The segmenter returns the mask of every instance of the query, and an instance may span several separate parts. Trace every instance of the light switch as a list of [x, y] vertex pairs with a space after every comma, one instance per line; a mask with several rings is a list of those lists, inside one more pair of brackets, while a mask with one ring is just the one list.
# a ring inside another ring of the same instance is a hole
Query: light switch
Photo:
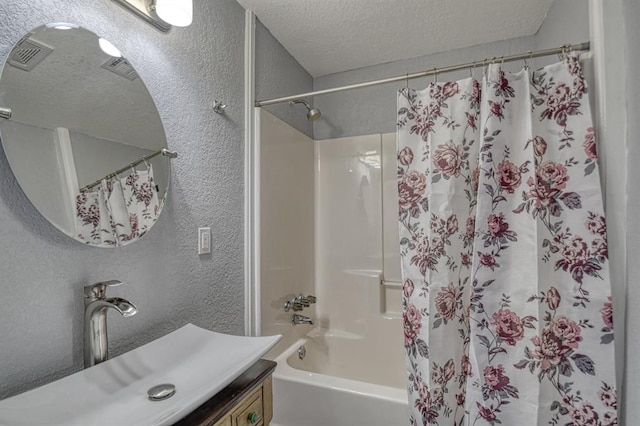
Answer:
[[211, 253], [211, 236], [210, 227], [203, 227], [198, 229], [198, 254], [202, 255], [203, 254], [207, 254]]

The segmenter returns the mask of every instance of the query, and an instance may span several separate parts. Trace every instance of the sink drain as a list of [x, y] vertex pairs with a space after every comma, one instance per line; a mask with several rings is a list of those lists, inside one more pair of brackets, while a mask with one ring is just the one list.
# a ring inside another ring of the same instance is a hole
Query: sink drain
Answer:
[[301, 360], [305, 358], [306, 354], [306, 350], [305, 346], [300, 346], [298, 350], [298, 355]]
[[147, 393], [150, 400], [155, 401], [161, 401], [171, 397], [175, 394], [176, 390], [175, 385], [168, 383], [164, 383], [166, 384], [161, 384], [154, 386], [149, 389]]

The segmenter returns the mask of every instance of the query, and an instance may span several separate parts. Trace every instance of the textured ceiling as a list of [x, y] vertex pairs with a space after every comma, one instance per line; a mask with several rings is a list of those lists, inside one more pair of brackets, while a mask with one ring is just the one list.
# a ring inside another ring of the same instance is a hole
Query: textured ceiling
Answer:
[[0, 85], [0, 103], [13, 109], [12, 121], [47, 129], [62, 127], [88, 135], [152, 150], [156, 150], [166, 146], [166, 140], [161, 122], [153, 101], [140, 78], [131, 81], [100, 67], [111, 58], [98, 47], [98, 36], [86, 29], [78, 28], [63, 30], [41, 26], [31, 32], [30, 39], [53, 48], [53, 52], [31, 70], [27, 72], [7, 64], [3, 67]]
[[254, 10], [258, 18], [311, 75], [315, 77], [327, 74], [454, 49], [533, 34], [537, 32], [553, 0], [267, 0], [236, 0], [246, 9]]

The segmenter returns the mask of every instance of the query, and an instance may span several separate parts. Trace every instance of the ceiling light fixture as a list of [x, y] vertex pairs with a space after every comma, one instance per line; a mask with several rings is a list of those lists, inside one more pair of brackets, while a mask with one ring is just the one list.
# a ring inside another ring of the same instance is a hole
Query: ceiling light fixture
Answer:
[[174, 26], [183, 27], [189, 26], [192, 22], [193, 14], [193, 7], [192, 0], [155, 0], [155, 11], [162, 20]]
[[122, 57], [122, 55], [120, 51], [112, 43], [105, 39], [101, 37], [99, 37], [99, 45], [102, 51], [108, 55], [118, 58]]
[[192, 0], [112, 0], [124, 8], [133, 13], [162, 32], [168, 32], [173, 26], [186, 27], [192, 23], [193, 15], [193, 5]]
[[74, 24], [64, 23], [51, 23], [46, 25], [47, 28], [52, 28], [60, 30], [67, 30], [75, 28], [79, 28], [79, 26]]

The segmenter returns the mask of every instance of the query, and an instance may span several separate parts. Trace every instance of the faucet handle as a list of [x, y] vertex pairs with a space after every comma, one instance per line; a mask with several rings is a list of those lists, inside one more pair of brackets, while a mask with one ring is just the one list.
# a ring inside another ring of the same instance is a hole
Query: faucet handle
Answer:
[[291, 309], [296, 312], [299, 311], [303, 310], [303, 305], [300, 303], [295, 299], [294, 299], [284, 303], [283, 307], [284, 307], [285, 312], [289, 312]]
[[110, 280], [93, 284], [84, 287], [84, 292], [86, 297], [95, 299], [100, 298], [104, 298], [106, 295], [106, 291], [108, 287], [113, 287], [118, 286], [124, 284], [118, 280]]
[[311, 295], [305, 296], [301, 293], [299, 296], [295, 298], [295, 301], [302, 304], [305, 308], [310, 306], [310, 304], [315, 304], [317, 299], [315, 296]]

